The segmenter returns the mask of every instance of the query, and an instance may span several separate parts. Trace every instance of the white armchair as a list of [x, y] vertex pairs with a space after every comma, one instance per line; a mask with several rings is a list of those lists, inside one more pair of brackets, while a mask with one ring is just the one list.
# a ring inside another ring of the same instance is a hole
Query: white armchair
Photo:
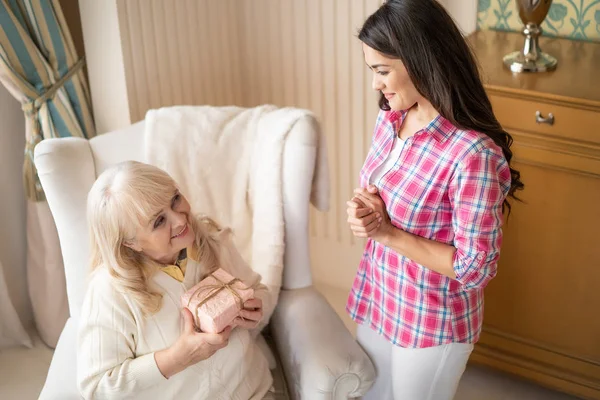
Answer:
[[[289, 134], [285, 144], [283, 168], [283, 191], [286, 247], [285, 251], [283, 285], [278, 304], [270, 324], [270, 331], [278, 361], [278, 368], [273, 372], [276, 377], [283, 371], [287, 385], [282, 390], [282, 398], [315, 400], [356, 398], [362, 396], [373, 383], [375, 376], [374, 366], [325, 299], [312, 286], [308, 238], [308, 218], [310, 190], [317, 145], [317, 122], [310, 116], [298, 122]], [[97, 176], [110, 165], [126, 160], [143, 161], [144, 121], [124, 129], [98, 136], [89, 141], [77, 138], [49, 139], [38, 144], [35, 150], [35, 163], [57, 226], [65, 268], [70, 315], [59, 340], [40, 399], [80, 399], [76, 385], [76, 334], [79, 314], [84, 296], [89, 248], [86, 218], [86, 202], [87, 194]]]

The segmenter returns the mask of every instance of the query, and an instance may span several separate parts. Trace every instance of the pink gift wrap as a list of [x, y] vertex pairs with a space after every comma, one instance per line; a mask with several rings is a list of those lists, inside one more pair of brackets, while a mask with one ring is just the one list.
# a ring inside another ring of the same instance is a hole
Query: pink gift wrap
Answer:
[[[196, 325], [201, 331], [209, 333], [218, 333], [230, 325], [237, 316], [244, 302], [254, 297], [254, 290], [238, 280], [232, 283], [227, 288], [225, 285], [236, 279], [223, 269], [218, 269], [182, 295], [181, 300], [182, 307], [188, 308], [194, 316]], [[232, 289], [238, 294], [239, 298], [232, 293]], [[211, 297], [203, 303], [205, 304], [200, 305], [207, 297]]]

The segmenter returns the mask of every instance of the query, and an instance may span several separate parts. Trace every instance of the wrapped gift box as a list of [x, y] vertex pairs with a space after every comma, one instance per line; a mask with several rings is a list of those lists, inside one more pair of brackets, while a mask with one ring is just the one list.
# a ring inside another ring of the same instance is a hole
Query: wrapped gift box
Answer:
[[222, 269], [218, 269], [182, 295], [181, 302], [183, 307], [188, 308], [193, 314], [196, 326], [202, 331], [209, 333], [219, 333], [229, 326], [238, 315], [243, 306], [244, 302], [254, 297], [254, 290]]

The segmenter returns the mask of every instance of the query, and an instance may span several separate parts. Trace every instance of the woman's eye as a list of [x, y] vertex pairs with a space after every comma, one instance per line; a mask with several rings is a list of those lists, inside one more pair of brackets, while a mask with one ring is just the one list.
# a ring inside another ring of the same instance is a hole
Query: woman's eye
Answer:
[[163, 216], [159, 216], [155, 221], [154, 226], [155, 229], [162, 225], [164, 221], [164, 217]]
[[175, 195], [172, 200], [172, 206], [175, 206], [180, 201], [181, 197], [181, 196], [179, 193]]
[[387, 71], [379, 71], [378, 74], [382, 76], [385, 76], [389, 74], [389, 72]]

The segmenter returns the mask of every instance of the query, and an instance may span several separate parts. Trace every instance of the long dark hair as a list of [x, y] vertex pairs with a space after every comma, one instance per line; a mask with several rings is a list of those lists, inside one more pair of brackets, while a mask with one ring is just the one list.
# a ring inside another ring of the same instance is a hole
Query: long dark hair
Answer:
[[[482, 84], [474, 55], [452, 19], [441, 5], [434, 0], [389, 0], [367, 19], [359, 32], [358, 38], [368, 46], [390, 58], [401, 59], [413, 84], [420, 94], [429, 101], [440, 114], [459, 128], [473, 130], [486, 134], [501, 148], [506, 159], [510, 164], [512, 157], [511, 145], [513, 140], [510, 134], [504, 130], [493, 113], [491, 104]], [[511, 185], [508, 196], [518, 200], [514, 192], [524, 188], [519, 171], [511, 167]], [[378, 104], [382, 110], [391, 110], [387, 100], [382, 93]], [[510, 213], [511, 204], [505, 199], [503, 206]]]

